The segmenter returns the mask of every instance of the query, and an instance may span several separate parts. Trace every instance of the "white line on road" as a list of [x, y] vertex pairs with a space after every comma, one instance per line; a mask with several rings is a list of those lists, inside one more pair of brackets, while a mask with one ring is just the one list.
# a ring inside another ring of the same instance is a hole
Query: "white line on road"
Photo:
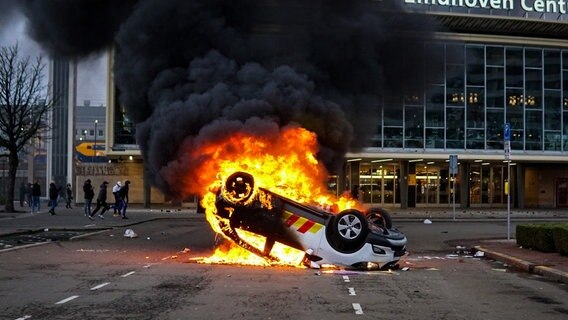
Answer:
[[73, 295], [75, 296], [71, 296], [67, 298], [57, 302], [54, 304], [63, 304], [75, 299], [79, 297], [78, 295]]
[[129, 276], [135, 273], [135, 271], [130, 271], [132, 272], [129, 272], [121, 276], [122, 277], [124, 278]]
[[104, 287], [110, 284], [110, 282], [107, 282], [103, 283], [91, 288], [90, 290], [96, 290]]
[[351, 296], [355, 296], [356, 294], [355, 289], [351, 287], [349, 289], [348, 287], [349, 295]]
[[26, 316], [15, 319], [17, 320], [24, 320], [32, 318], [32, 316], [28, 315], [24, 315]]
[[352, 304], [354, 311], [355, 309], [355, 314], [360, 315], [364, 314], [363, 313], [363, 311], [361, 305], [358, 303], [354, 303]]
[[350, 282], [349, 276], [344, 275], [343, 278], [344, 282]]

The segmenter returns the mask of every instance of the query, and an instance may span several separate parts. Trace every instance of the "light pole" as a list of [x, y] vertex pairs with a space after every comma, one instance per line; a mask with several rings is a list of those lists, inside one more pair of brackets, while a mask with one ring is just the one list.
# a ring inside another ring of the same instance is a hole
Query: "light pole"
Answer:
[[93, 152], [94, 150], [93, 162], [95, 162], [97, 154], [96, 152], [97, 136], [97, 129], [98, 121], [97, 118], [94, 122], [94, 128], [95, 128], [94, 133], [94, 137]]

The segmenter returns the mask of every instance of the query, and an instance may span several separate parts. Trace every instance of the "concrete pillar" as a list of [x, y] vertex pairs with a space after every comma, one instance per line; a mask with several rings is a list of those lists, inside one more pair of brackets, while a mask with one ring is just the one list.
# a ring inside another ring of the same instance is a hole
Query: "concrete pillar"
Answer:
[[399, 179], [400, 193], [400, 205], [401, 209], [407, 209], [408, 207], [408, 165], [409, 165], [408, 161], [401, 161], [400, 164], [400, 175]]
[[512, 196], [514, 196], [516, 207], [520, 209], [525, 209], [525, 166], [522, 164], [518, 164], [514, 167], [516, 167], [516, 175], [512, 174], [513, 178], [514, 186]]
[[144, 208], [150, 208], [151, 202], [151, 185], [149, 181], [149, 173], [148, 169], [146, 165], [144, 165], [143, 190], [143, 202]]
[[470, 164], [466, 162], [462, 162], [459, 166], [458, 171], [459, 169], [460, 183], [459, 187], [460, 195], [460, 208], [464, 209], [470, 207], [469, 198], [469, 188]]

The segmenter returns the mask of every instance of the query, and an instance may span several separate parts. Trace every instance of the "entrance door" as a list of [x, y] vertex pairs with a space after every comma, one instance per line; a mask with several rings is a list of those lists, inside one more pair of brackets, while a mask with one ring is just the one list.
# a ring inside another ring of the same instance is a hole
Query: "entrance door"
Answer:
[[558, 178], [556, 182], [556, 207], [559, 208], [568, 207], [568, 178]]

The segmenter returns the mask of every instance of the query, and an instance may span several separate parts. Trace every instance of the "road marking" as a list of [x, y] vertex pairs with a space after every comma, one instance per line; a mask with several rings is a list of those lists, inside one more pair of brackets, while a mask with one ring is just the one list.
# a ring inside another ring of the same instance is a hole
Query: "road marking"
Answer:
[[350, 282], [349, 276], [344, 275], [343, 278], [344, 282]]
[[355, 314], [360, 315], [364, 314], [363, 313], [363, 311], [361, 305], [358, 303], [353, 303], [352, 305], [355, 312]]
[[122, 277], [124, 278], [129, 276], [135, 273], [135, 271], [130, 271], [132, 272], [129, 272], [121, 276]]
[[32, 316], [28, 315], [24, 315], [26, 316], [15, 319], [17, 320], [24, 320], [32, 318]]
[[103, 283], [91, 288], [90, 290], [96, 290], [104, 287], [110, 284], [110, 282], [107, 282]]
[[55, 303], [56, 304], [63, 304], [73, 300], [79, 297], [78, 295], [74, 295]]
[[349, 295], [351, 296], [355, 296], [356, 294], [355, 289], [350, 287], [349, 289], [348, 287]]

